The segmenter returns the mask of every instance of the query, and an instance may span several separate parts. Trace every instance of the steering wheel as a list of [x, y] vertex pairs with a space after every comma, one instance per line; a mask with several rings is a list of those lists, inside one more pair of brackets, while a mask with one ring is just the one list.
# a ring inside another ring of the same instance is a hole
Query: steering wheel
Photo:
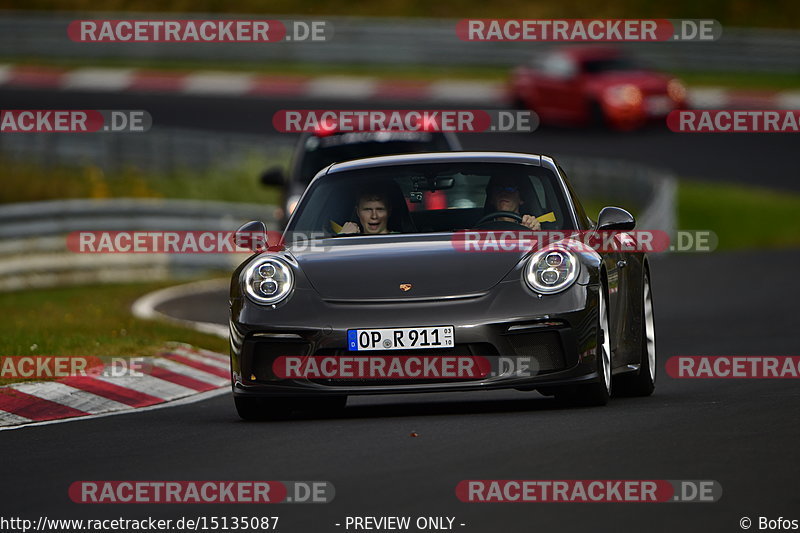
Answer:
[[480, 226], [480, 225], [498, 218], [504, 217], [513, 218], [518, 224], [522, 225], [523, 216], [518, 213], [509, 211], [496, 211], [488, 214], [479, 219], [475, 225], [476, 226]]

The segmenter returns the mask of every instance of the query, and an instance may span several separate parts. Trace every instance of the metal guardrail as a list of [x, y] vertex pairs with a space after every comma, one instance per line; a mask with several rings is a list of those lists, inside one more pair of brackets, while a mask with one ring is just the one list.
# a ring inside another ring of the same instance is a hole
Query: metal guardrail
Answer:
[[[117, 58], [147, 60], [231, 61], [260, 63], [371, 64], [442, 66], [512, 66], [531, 60], [550, 47], [549, 43], [511, 42], [465, 42], [458, 39], [455, 30], [457, 19], [445, 19], [281, 16], [160, 13], [55, 13], [0, 11], [0, 48], [4, 55], [31, 58], [80, 58], [86, 60]], [[332, 40], [320, 43], [284, 42], [261, 44], [237, 43], [194, 44], [180, 43], [152, 43], [140, 44], [118, 43], [90, 44], [68, 40], [66, 28], [70, 21], [80, 19], [162, 19], [166, 17], [181, 19], [251, 18], [289, 20], [326, 20], [334, 27]], [[767, 72], [800, 72], [800, 31], [733, 28], [725, 27], [720, 40], [711, 42], [682, 42], [626, 43], [628, 49], [657, 68], [665, 70]]]
[[[84, 283], [174, 279], [216, 270], [232, 270], [248, 254], [214, 253], [188, 254], [81, 254], [68, 250], [66, 234], [77, 231], [232, 231], [247, 220], [263, 220], [271, 230], [277, 229], [273, 206], [200, 201], [132, 199], [98, 200], [79, 199], [0, 205], [0, 291]], [[663, 229], [672, 234], [675, 228], [675, 179], [668, 174], [639, 165], [624, 162], [575, 158], [560, 161], [570, 171], [570, 180], [580, 195], [613, 198], [615, 204], [636, 208], [640, 229]]]
[[621, 160], [574, 157], [561, 157], [558, 161], [567, 173], [569, 179], [579, 196], [584, 199], [593, 199], [611, 202], [615, 205], [629, 209], [637, 213], [637, 229], [662, 230], [673, 235], [677, 227], [675, 208], [676, 204], [677, 178], [667, 171]]
[[174, 279], [217, 270], [231, 271], [247, 254], [221, 253], [175, 254], [83, 254], [70, 251], [67, 246], [67, 233], [78, 231], [233, 231], [246, 221], [257, 219], [265, 221], [271, 229], [277, 229], [272, 206], [204, 201], [131, 199], [97, 200], [79, 199], [0, 205], [0, 290], [9, 290], [86, 283]]
[[112, 174], [133, 166], [141, 171], [167, 176], [173, 175], [183, 170], [199, 170], [212, 168], [219, 171], [238, 167], [250, 157], [274, 160], [288, 159], [294, 143], [294, 137], [228, 133], [186, 129], [154, 127], [146, 133], [112, 133], [78, 134], [50, 133], [0, 135], [0, 155], [47, 167], [62, 165], [75, 165], [92, 164]]

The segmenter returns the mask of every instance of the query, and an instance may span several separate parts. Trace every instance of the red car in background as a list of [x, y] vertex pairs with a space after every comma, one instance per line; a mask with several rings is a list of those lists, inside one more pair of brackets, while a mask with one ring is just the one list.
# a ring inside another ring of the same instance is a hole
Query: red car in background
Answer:
[[640, 65], [618, 48], [599, 46], [573, 46], [557, 48], [547, 53], [533, 64], [520, 66], [513, 70], [510, 83], [511, 96], [516, 107], [535, 110], [542, 123], [575, 126], [601, 125], [620, 130], [636, 129], [655, 119], [663, 119], [671, 110], [687, 108], [686, 89], [679, 80]]

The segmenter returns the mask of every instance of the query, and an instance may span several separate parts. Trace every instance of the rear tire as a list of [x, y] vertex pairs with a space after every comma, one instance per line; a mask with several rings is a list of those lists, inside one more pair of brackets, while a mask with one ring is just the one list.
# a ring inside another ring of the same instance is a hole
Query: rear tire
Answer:
[[652, 394], [655, 387], [656, 371], [657, 365], [655, 339], [654, 314], [651, 289], [650, 285], [649, 272], [645, 271], [642, 289], [643, 301], [642, 308], [641, 355], [639, 371], [635, 374], [620, 376], [618, 391], [622, 396], [648, 396]]
[[566, 387], [556, 391], [556, 398], [560, 401], [570, 404], [584, 406], [601, 406], [607, 404], [612, 393], [610, 334], [608, 315], [608, 308], [605, 283], [601, 282], [599, 289], [598, 302], [597, 347], [596, 353], [598, 381], [589, 384]]

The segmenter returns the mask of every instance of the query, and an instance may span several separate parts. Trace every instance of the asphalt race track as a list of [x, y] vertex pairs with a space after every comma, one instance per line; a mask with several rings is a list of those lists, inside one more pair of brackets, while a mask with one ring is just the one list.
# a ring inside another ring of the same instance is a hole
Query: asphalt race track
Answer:
[[[681, 177], [742, 183], [800, 191], [800, 170], [796, 157], [797, 139], [791, 134], [679, 134], [668, 131], [665, 126], [632, 133], [565, 130], [549, 128], [530, 134], [459, 134], [462, 144], [466, 150], [505, 150], [548, 154], [554, 156], [577, 155], [626, 159], [672, 170]], [[272, 115], [280, 109], [362, 109], [367, 105], [376, 109], [398, 109], [415, 107], [425, 109], [485, 109], [486, 104], [462, 105], [404, 102], [352, 102], [337, 100], [279, 99], [206, 97], [166, 94], [100, 93], [0, 88], [0, 100], [6, 108], [49, 109], [143, 109], [151, 113], [154, 127], [175, 127], [261, 134], [288, 135], [275, 133], [272, 127]]]
[[[228, 395], [195, 404], [135, 414], [5, 432], [1, 437], [4, 479], [24, 481], [0, 484], [0, 496], [6, 515], [63, 517], [172, 516], [204, 514], [265, 514], [281, 516], [283, 531], [335, 531], [346, 515], [454, 515], [465, 531], [614, 531], [736, 531], [741, 516], [789, 516], [798, 509], [796, 448], [800, 438], [800, 393], [794, 380], [673, 380], [663, 373], [663, 361], [677, 354], [796, 354], [798, 319], [789, 293], [775, 299], [776, 281], [793, 276], [800, 251], [757, 254], [674, 255], [653, 262], [660, 378], [655, 396], [643, 399], [615, 399], [605, 408], [564, 409], [537, 393], [503, 392], [484, 394], [391, 396], [353, 399], [340, 417], [324, 419], [301, 418], [285, 422], [247, 423], [238, 420]], [[330, 505], [280, 505], [251, 511], [248, 506], [136, 505], [76, 505], [67, 498], [67, 486], [78, 479], [213, 479], [330, 480], [336, 487], [337, 497]], [[723, 498], [717, 503], [607, 504], [473, 504], [457, 502], [453, 488], [462, 479], [715, 479], [723, 486]], [[226, 295], [218, 292], [176, 301], [161, 309], [197, 319], [223, 319]], [[773, 275], [740, 283], [743, 273], [760, 270], [766, 260], [774, 268]], [[25, 450], [26, 461], [12, 460], [19, 450]]]
[[[351, 398], [343, 414], [330, 418], [301, 417], [286, 422], [248, 423], [239, 420], [228, 395], [189, 405], [118, 416], [3, 432], [0, 436], [4, 480], [0, 492], [4, 516], [67, 518], [169, 517], [208, 515], [281, 516], [281, 532], [340, 532], [346, 516], [455, 516], [455, 529], [466, 532], [633, 531], [741, 531], [739, 519], [748, 515], [757, 524], [758, 516], [800, 518], [797, 447], [800, 442], [800, 391], [795, 380], [675, 380], [662, 371], [666, 358], [676, 355], [796, 355], [800, 319], [795, 306], [800, 292], [795, 281], [800, 250], [778, 252], [690, 254], [653, 258], [653, 277], [660, 376], [655, 394], [651, 398], [615, 399], [603, 408], [564, 408], [537, 393], [505, 392]], [[799, 189], [792, 135], [686, 136], [655, 130], [633, 135], [545, 131], [530, 135], [461, 136], [466, 147], [625, 157], [671, 168], [681, 174]], [[66, 490], [76, 480], [329, 480], [336, 488], [336, 499], [331, 504], [258, 506], [140, 505], [79, 505], [70, 501]], [[496, 504], [460, 503], [454, 494], [457, 482], [468, 479], [653, 479], [718, 480], [724, 492], [717, 503], [579, 504]], [[82, 107], [149, 109], [156, 124], [262, 132], [273, 110], [300, 104], [292, 102], [49, 93], [49, 106], [41, 100], [43, 93], [2, 90], [0, 95], [7, 107]], [[178, 317], [226, 323], [227, 294], [216, 292], [168, 302], [160, 309]], [[757, 159], [771, 158], [768, 167]], [[14, 459], [24, 450], [25, 461]]]

